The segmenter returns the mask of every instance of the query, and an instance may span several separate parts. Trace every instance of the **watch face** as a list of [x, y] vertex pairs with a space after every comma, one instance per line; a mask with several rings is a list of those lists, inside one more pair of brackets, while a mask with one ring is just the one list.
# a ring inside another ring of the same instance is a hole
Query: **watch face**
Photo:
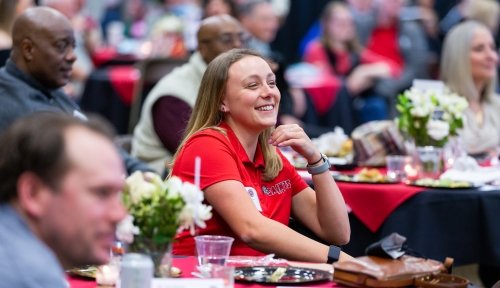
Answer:
[[328, 166], [331, 167], [331, 166], [330, 162], [328, 158], [325, 154], [321, 154], [322, 158], [325, 163], [328, 163]]

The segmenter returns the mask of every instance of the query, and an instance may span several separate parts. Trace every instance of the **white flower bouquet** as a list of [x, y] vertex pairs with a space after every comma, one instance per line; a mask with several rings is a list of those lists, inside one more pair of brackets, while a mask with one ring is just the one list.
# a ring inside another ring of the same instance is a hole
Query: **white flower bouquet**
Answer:
[[187, 228], [194, 235], [195, 226], [205, 228], [205, 221], [211, 218], [211, 207], [202, 203], [204, 198], [201, 190], [196, 186], [187, 182], [183, 182], [177, 177], [172, 177], [164, 181], [156, 174], [149, 172], [135, 172], [126, 179], [126, 186], [124, 190], [124, 203], [130, 215], [118, 225], [117, 238], [122, 241], [131, 245], [131, 250], [149, 252], [160, 251], [173, 240], [176, 233]]
[[468, 107], [468, 103], [466, 99], [444, 88], [442, 92], [430, 90], [420, 90], [415, 88], [411, 88], [398, 96], [398, 102], [396, 107], [400, 114], [396, 121], [401, 132], [407, 137], [414, 139], [416, 146], [432, 146], [443, 147], [447, 142], [450, 136], [456, 136], [463, 127], [463, 118], [464, 110]]

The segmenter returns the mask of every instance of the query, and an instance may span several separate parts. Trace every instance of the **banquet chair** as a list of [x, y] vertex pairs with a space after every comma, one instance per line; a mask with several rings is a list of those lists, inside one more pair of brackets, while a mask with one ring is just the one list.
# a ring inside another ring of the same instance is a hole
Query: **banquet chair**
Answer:
[[130, 112], [129, 123], [129, 133], [133, 133], [133, 130], [139, 120], [142, 106], [146, 97], [154, 86], [162, 77], [171, 72], [174, 68], [186, 63], [188, 59], [160, 58], [149, 58], [141, 61], [136, 64], [139, 70], [141, 76], [135, 88], [133, 101]]

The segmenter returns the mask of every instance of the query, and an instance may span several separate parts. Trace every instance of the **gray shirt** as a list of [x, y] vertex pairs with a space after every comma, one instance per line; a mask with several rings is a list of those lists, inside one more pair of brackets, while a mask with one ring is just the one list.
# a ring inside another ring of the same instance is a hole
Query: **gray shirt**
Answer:
[[0, 204], [0, 287], [33, 288], [44, 288], [48, 287], [53, 288], [68, 288], [67, 283], [63, 269], [52, 251], [41, 241], [36, 237], [28, 227], [26, 223], [12, 206], [8, 204]]

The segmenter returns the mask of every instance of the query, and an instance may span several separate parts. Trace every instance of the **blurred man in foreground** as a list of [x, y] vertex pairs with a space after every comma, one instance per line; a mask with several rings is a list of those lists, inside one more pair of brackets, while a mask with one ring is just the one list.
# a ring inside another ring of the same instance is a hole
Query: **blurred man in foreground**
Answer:
[[124, 182], [124, 170], [122, 162], [103, 123], [92, 121], [84, 122], [67, 115], [56, 113], [37, 113], [15, 122], [0, 138], [0, 276], [3, 287], [36, 287], [67, 288], [63, 269], [88, 264], [103, 264], [109, 260], [109, 252], [113, 243], [116, 224], [127, 214], [121, 202], [121, 192]]

